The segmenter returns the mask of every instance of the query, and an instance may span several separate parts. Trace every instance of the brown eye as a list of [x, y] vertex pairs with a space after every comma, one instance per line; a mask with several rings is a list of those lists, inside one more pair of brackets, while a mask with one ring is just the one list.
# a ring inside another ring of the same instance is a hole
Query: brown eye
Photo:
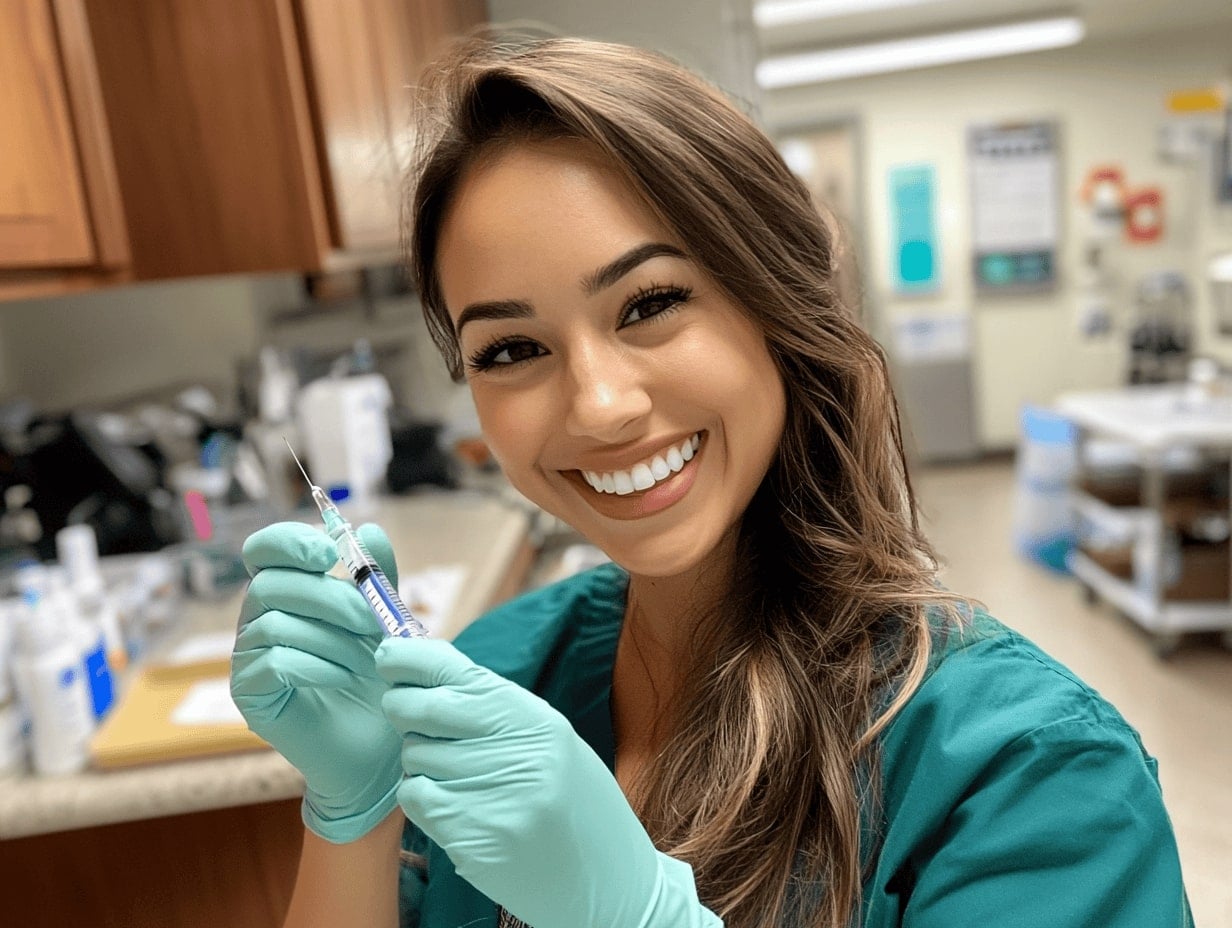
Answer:
[[471, 371], [480, 372], [494, 368], [514, 366], [547, 353], [542, 347], [535, 342], [523, 339], [501, 339], [491, 344], [472, 355], [468, 362]]
[[692, 295], [689, 288], [670, 287], [653, 287], [635, 294], [628, 304], [621, 320], [621, 326], [656, 318], [688, 301]]

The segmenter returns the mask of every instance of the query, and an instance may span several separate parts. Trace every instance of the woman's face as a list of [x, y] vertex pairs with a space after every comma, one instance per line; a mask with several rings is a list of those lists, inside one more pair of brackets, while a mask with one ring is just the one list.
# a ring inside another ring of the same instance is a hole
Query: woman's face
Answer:
[[689, 244], [662, 228], [630, 188], [585, 145], [561, 141], [517, 145], [483, 158], [464, 176], [442, 224], [437, 263], [443, 297], [452, 317], [484, 436], [508, 478], [523, 495], [568, 523], [632, 573], [666, 578], [698, 566], [733, 529], [772, 462], [785, 423], [784, 387], [759, 329], [688, 256]]

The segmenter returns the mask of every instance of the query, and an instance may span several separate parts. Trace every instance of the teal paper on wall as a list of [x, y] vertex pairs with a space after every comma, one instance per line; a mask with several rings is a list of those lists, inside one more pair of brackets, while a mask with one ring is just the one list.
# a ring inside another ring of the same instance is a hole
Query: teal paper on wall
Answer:
[[895, 291], [902, 293], [930, 292], [937, 288], [939, 280], [939, 257], [936, 238], [935, 209], [935, 169], [930, 163], [892, 167], [889, 172], [889, 200], [891, 215], [892, 276]]

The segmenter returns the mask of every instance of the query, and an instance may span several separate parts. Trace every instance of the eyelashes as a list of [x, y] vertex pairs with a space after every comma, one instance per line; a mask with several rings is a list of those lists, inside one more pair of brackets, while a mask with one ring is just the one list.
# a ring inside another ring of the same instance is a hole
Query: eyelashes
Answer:
[[[494, 367], [507, 367], [516, 365], [546, 352], [533, 341], [515, 336], [498, 338], [471, 355], [467, 362], [469, 368], [475, 372], [484, 371]], [[510, 355], [508, 360], [498, 360], [499, 356], [506, 352]]]
[[[686, 286], [666, 285], [650, 285], [639, 290], [630, 297], [621, 311], [618, 329], [630, 325], [646, 325], [662, 319], [692, 299], [692, 288]], [[512, 368], [549, 352], [535, 341], [519, 336], [505, 336], [496, 338], [467, 357], [467, 365], [470, 371], [476, 373], [498, 368]]]
[[[692, 289], [688, 287], [651, 285], [637, 291], [628, 301], [621, 316], [621, 326], [657, 318], [687, 302], [692, 297]], [[636, 313], [640, 314], [640, 318], [635, 320], [629, 318]], [[646, 314], [646, 310], [658, 308], [654, 313]]]

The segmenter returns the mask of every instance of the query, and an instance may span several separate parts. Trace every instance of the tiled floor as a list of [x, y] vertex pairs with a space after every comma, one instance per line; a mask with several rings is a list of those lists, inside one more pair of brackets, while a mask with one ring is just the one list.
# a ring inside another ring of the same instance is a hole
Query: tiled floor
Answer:
[[1210, 638], [1188, 641], [1167, 661], [1155, 657], [1145, 636], [1108, 606], [1087, 606], [1076, 583], [1035, 566], [1014, 553], [1012, 542], [1014, 476], [1011, 463], [995, 463], [923, 469], [915, 478], [927, 530], [947, 564], [942, 578], [948, 587], [980, 599], [1001, 620], [1026, 635], [1102, 693], [1139, 730], [1148, 749], [1159, 761], [1163, 791], [1177, 834], [1191, 904], [1198, 928], [1232, 928], [1232, 654]]

